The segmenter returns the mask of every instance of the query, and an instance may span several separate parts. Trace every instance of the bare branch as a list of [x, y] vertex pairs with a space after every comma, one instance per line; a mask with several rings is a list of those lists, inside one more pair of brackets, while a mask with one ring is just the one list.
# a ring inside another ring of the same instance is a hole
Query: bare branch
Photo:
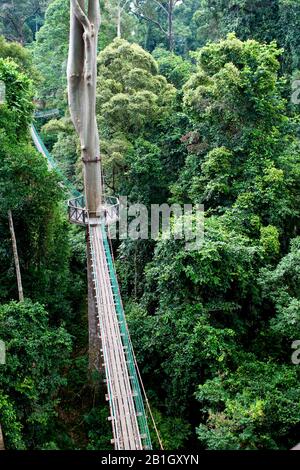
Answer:
[[131, 0], [126, 0], [122, 7], [120, 9], [121, 12], [123, 12], [126, 6], [129, 2]]
[[153, 0], [156, 4], [166, 12], [166, 14], [170, 14], [169, 13], [167, 9], [162, 3], [157, 0]]

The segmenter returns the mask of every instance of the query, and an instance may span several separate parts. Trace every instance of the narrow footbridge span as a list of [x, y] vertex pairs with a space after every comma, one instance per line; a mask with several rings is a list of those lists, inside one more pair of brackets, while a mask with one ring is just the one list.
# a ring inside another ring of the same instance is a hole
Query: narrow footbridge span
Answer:
[[91, 220], [84, 206], [84, 197], [79, 197], [69, 201], [69, 217], [71, 222], [81, 225], [87, 225], [88, 229], [90, 251], [89, 256], [91, 257], [96, 305], [98, 320], [99, 333], [101, 338], [103, 362], [106, 376], [107, 390], [107, 397], [110, 407], [110, 419], [112, 423], [114, 445], [116, 450], [134, 450], [151, 449], [151, 442], [139, 379], [137, 366], [123, 308], [108, 235], [108, 226], [116, 221], [118, 217], [118, 201], [114, 197], [104, 200], [100, 217]]
[[151, 444], [140, 387], [135, 369], [134, 359], [120, 296], [105, 226], [101, 224], [94, 225], [90, 223], [89, 230], [91, 251], [95, 288], [95, 294], [101, 337], [103, 357], [108, 389], [107, 399], [109, 400], [115, 447], [117, 449], [136, 449], [151, 448]]
[[[119, 289], [109, 237], [109, 226], [118, 220], [118, 200], [114, 198], [104, 198], [99, 218], [91, 219], [85, 207], [84, 197], [80, 196], [69, 200], [68, 204], [69, 218], [70, 222], [79, 225], [86, 226], [88, 231], [91, 261], [94, 286], [94, 294], [98, 320], [98, 332], [101, 339], [101, 355], [103, 359], [107, 388], [106, 398], [109, 403], [113, 435], [113, 443], [116, 450], [133, 450], [152, 449], [151, 441], [143, 397], [147, 400], [132, 346]], [[32, 126], [31, 131], [33, 140], [37, 148], [48, 161], [49, 167], [55, 170], [56, 164], [44, 145], [36, 129]], [[64, 185], [72, 190], [73, 196], [78, 194], [74, 187], [70, 188], [70, 183], [63, 178]]]

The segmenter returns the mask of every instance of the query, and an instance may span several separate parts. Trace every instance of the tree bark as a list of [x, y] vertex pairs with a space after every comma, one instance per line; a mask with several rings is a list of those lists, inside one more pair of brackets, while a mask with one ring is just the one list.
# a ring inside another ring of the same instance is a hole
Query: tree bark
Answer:
[[98, 215], [101, 207], [102, 185], [99, 137], [96, 119], [96, 93], [97, 71], [97, 55], [98, 33], [100, 25], [100, 9], [98, 0], [88, 0], [87, 14], [85, 11], [85, 0], [71, 0], [69, 57], [68, 62], [68, 90], [70, 114], [76, 130], [79, 136], [81, 145], [82, 160], [84, 164], [84, 182], [86, 201], [86, 207], [89, 211], [91, 216], [94, 217]]
[[121, 15], [122, 11], [121, 9], [121, 5], [122, 4], [118, 3], [117, 8], [117, 38], [121, 38]]
[[[70, 39], [67, 76], [68, 74], [68, 93], [70, 113], [76, 131], [80, 139], [83, 168], [86, 208], [91, 218], [97, 217], [101, 214], [102, 192], [102, 181], [99, 138], [96, 115], [97, 54], [98, 36], [100, 25], [100, 11], [99, 0], [70, 0]], [[94, 369], [96, 363], [100, 364], [98, 353], [100, 354], [100, 340], [98, 336], [97, 316], [96, 311], [90, 254], [89, 239], [87, 235], [87, 261], [88, 283], [88, 309], [89, 331], [89, 363], [90, 369]]]
[[173, 52], [174, 48], [174, 41], [173, 26], [173, 22], [174, 4], [174, 0], [169, 0], [168, 13], [168, 33], [169, 51], [172, 52]]
[[0, 451], [3, 450], [5, 450], [4, 441], [1, 427], [1, 423], [0, 426]]
[[9, 225], [11, 236], [13, 252], [15, 268], [16, 272], [18, 291], [19, 302], [25, 301], [24, 300], [22, 281], [20, 267], [19, 259], [18, 254], [17, 245], [14, 227], [12, 213], [10, 209], [8, 212]]
[[121, 38], [122, 34], [122, 15], [124, 12], [126, 7], [130, 4], [130, 0], [118, 0], [117, 3], [116, 21], [117, 23], [117, 38]]

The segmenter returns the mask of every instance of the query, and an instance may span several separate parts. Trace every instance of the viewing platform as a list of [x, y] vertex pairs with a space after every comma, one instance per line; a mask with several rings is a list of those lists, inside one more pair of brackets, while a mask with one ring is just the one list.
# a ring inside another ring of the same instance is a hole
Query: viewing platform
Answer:
[[88, 211], [85, 206], [85, 200], [84, 196], [81, 196], [76, 198], [68, 200], [68, 207], [69, 221], [72, 223], [83, 226], [90, 225], [96, 225], [100, 224], [104, 221], [107, 226], [117, 222], [119, 218], [119, 202], [118, 198], [109, 196], [103, 196], [103, 203], [99, 209], [99, 217], [91, 217]]

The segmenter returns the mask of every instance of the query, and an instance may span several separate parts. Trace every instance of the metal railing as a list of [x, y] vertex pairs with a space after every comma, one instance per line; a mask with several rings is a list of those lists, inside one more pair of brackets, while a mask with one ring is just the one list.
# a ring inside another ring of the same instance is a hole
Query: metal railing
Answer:
[[[85, 200], [84, 196], [80, 196], [73, 199], [68, 200], [68, 210], [69, 218], [70, 222], [79, 225], [88, 225], [88, 211], [85, 207]], [[103, 196], [103, 203], [100, 207], [98, 213], [100, 214], [99, 218], [99, 222], [105, 220], [105, 225], [109, 225], [117, 221], [119, 217], [119, 201], [116, 197], [108, 196]]]
[[119, 202], [118, 198], [110, 196], [106, 196], [108, 197], [104, 197], [104, 203], [102, 207], [103, 212], [104, 210], [105, 221], [105, 225], [109, 225], [115, 222], [119, 219]]
[[134, 354], [122, 301], [116, 272], [107, 234], [106, 228], [102, 225], [101, 227], [102, 237], [107, 264], [109, 272], [111, 285], [114, 301], [116, 311], [115, 312], [117, 316], [124, 350], [127, 361], [127, 366], [131, 383], [131, 385], [138, 424], [143, 447], [145, 449], [152, 449], [152, 445], [145, 408], [144, 406], [142, 393], [137, 372], [135, 365]]
[[96, 304], [102, 343], [102, 348], [108, 391], [107, 398], [109, 402], [111, 414], [110, 418], [112, 425], [114, 438], [113, 442], [116, 450], [139, 450], [152, 448], [146, 413], [143, 402], [143, 397], [135, 364], [133, 351], [124, 311], [122, 305], [116, 273], [105, 226], [103, 223], [89, 225], [90, 244]]
[[84, 196], [80, 196], [80, 197], [75, 198], [68, 201], [68, 207], [69, 221], [72, 223], [79, 225], [86, 225], [88, 221], [87, 214], [88, 216], [85, 206]]

